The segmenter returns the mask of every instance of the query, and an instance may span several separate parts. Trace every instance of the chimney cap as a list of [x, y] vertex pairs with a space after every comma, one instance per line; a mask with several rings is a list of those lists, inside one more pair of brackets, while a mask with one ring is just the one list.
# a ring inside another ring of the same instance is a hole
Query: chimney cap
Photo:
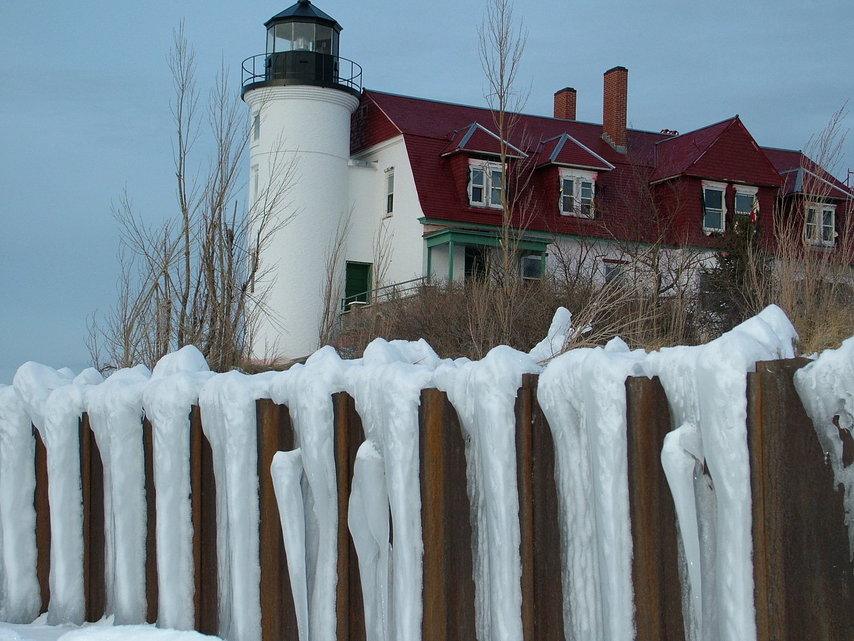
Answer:
[[565, 92], [575, 92], [577, 93], [575, 88], [570, 87], [566, 87], [557, 91], [556, 91], [554, 95], [558, 95]]
[[612, 72], [617, 71], [626, 71], [627, 73], [628, 69], [626, 67], [622, 66], [616, 66], [604, 72], [606, 75]]

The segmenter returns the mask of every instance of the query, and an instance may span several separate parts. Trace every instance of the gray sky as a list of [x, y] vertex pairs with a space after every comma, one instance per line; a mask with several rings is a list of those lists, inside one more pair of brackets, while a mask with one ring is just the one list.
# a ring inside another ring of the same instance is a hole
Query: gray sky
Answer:
[[[9, 382], [18, 366], [28, 360], [79, 370], [89, 364], [85, 344], [87, 318], [95, 311], [107, 312], [115, 295], [117, 270], [117, 229], [109, 207], [125, 188], [141, 214], [153, 222], [175, 212], [169, 104], [172, 92], [166, 61], [173, 30], [182, 19], [197, 56], [200, 85], [208, 85], [223, 62], [229, 69], [237, 92], [241, 59], [264, 51], [264, 21], [292, 3], [263, 0], [176, 0], [161, 3], [118, 0], [44, 0], [37, 2], [2, 2], [0, 15], [0, 222], [0, 384]], [[657, 131], [665, 127], [685, 132], [739, 114], [760, 145], [800, 149], [854, 93], [854, 9], [848, 0], [724, 0], [711, 4], [688, 0], [517, 1], [516, 11], [529, 33], [518, 84], [530, 89], [525, 112], [550, 116], [553, 92], [568, 85], [578, 89], [578, 119], [601, 123], [602, 72], [618, 64], [629, 68], [629, 122], [632, 127]], [[318, 0], [317, 5], [342, 24], [341, 55], [362, 64], [366, 88], [472, 105], [484, 104], [476, 30], [484, 3], [455, 0], [409, 3], [387, 0]], [[836, 174], [843, 178], [854, 165], [854, 139], [848, 141]], [[854, 125], [850, 114], [843, 123], [846, 129]]]

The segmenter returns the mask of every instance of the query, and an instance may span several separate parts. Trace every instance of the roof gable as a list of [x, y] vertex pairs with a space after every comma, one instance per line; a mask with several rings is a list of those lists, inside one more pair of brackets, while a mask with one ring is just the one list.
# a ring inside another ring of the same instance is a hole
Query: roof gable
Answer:
[[549, 164], [571, 167], [575, 167], [600, 171], [608, 171], [615, 168], [612, 164], [568, 134], [564, 133], [542, 142], [539, 150], [537, 166], [543, 166]]
[[[501, 138], [496, 134], [477, 122], [473, 122], [468, 126], [452, 132], [451, 141], [441, 155], [445, 156], [460, 152], [465, 152], [473, 154], [482, 154], [498, 156], [501, 154]], [[505, 153], [508, 157], [523, 158], [528, 155], [505, 140]]]
[[783, 178], [783, 193], [787, 195], [795, 193], [800, 193], [838, 199], [851, 199], [854, 195], [848, 187], [801, 151], [769, 148], [764, 148], [763, 151]]
[[744, 126], [739, 117], [735, 117], [719, 123], [659, 142], [656, 146], [656, 166], [650, 181], [656, 182], [684, 175], [761, 185], [778, 186], [782, 183], [779, 173]]

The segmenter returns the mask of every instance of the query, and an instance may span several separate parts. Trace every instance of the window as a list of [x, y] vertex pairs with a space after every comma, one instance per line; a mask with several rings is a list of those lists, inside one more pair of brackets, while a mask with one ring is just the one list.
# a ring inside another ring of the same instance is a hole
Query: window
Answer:
[[703, 181], [703, 203], [704, 207], [703, 224], [703, 230], [707, 232], [723, 232], [725, 229], [725, 219], [726, 209], [724, 200], [726, 185], [719, 183], [710, 183]]
[[835, 206], [815, 203], [806, 203], [806, 211], [804, 233], [804, 241], [809, 244], [815, 245], [832, 246], [835, 244]]
[[253, 141], [258, 141], [260, 137], [260, 112], [255, 112], [253, 119], [253, 123], [252, 132]]
[[604, 264], [604, 275], [605, 283], [608, 284], [618, 285], [623, 279], [625, 262], [606, 261]]
[[562, 174], [560, 178], [560, 189], [559, 208], [561, 215], [574, 216], [589, 218], [594, 218], [593, 200], [594, 196], [595, 174], [586, 172], [582, 175]]
[[537, 280], [541, 278], [543, 274], [543, 257], [539, 254], [531, 254], [527, 255], [523, 255], [520, 260], [521, 276], [523, 280]]
[[394, 194], [394, 173], [393, 169], [386, 170], [385, 191], [385, 213], [387, 216], [393, 214]]
[[478, 207], [501, 208], [503, 182], [502, 171], [499, 164], [479, 161], [470, 165], [469, 196], [470, 205]]
[[260, 196], [259, 171], [259, 167], [257, 164], [251, 166], [251, 189], [250, 200], [253, 204]]
[[759, 203], [757, 193], [757, 188], [745, 187], [736, 187], [734, 206], [734, 212], [737, 222], [740, 217], [748, 217], [754, 223], [758, 221], [759, 207]]

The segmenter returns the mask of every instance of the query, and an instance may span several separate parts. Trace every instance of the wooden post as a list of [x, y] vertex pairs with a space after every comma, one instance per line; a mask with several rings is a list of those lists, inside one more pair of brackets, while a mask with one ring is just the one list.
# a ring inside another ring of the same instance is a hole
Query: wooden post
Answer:
[[632, 570], [634, 587], [636, 638], [660, 641], [682, 641], [684, 637], [684, 626], [681, 608], [681, 589], [678, 570], [678, 545], [675, 508], [661, 463], [660, 455], [664, 438], [671, 428], [670, 415], [667, 399], [658, 378], [632, 378], [626, 380], [627, 420], [628, 482], [633, 550]]
[[422, 390], [420, 408], [420, 480], [422, 511], [423, 565], [423, 603], [422, 640], [427, 641], [467, 641], [475, 638], [475, 588], [473, 576], [471, 512], [467, 488], [465, 446], [457, 414], [444, 393], [434, 389]]
[[50, 507], [48, 489], [49, 481], [47, 463], [47, 452], [39, 430], [33, 426], [33, 435], [35, 442], [35, 484], [34, 504], [36, 519], [36, 537], [37, 557], [36, 570], [40, 590], [41, 604], [40, 612], [47, 612], [50, 600], [50, 589], [49, 585], [51, 533], [50, 518]]
[[106, 605], [105, 546], [105, 522], [103, 466], [95, 437], [90, 427], [88, 413], [83, 413], [80, 423], [80, 461], [83, 513], [83, 571], [86, 620], [92, 622], [100, 620], [104, 616]]
[[336, 601], [337, 627], [337, 641], [365, 641], [366, 634], [361, 584], [356, 553], [348, 527], [349, 498], [351, 489], [356, 453], [364, 438], [361, 420], [355, 408], [355, 401], [347, 394], [342, 392], [334, 395], [333, 400], [335, 412], [335, 438], [334, 442], [338, 499], [338, 577]]
[[159, 591], [158, 582], [156, 536], [156, 493], [154, 473], [153, 428], [149, 420], [143, 419], [143, 444], [145, 479], [146, 511], [147, 515], [146, 548], [145, 574], [146, 578], [146, 598], [147, 602], [146, 619], [147, 623], [156, 623], [158, 616], [158, 595]]
[[755, 608], [758, 641], [840, 641], [854, 639], [854, 567], [849, 556], [848, 535], [844, 520], [843, 492], [835, 487], [833, 476], [811, 422], [805, 413], [793, 384], [794, 372], [807, 363], [806, 359], [756, 363], [756, 372], [748, 375], [748, 443], [750, 455], [753, 516]]
[[517, 394], [516, 411], [516, 437], [522, 572], [522, 610], [524, 639], [531, 641], [564, 641], [563, 596], [561, 576], [560, 540], [554, 446], [550, 429], [538, 404], [536, 396], [538, 377], [527, 373]]
[[261, 621], [262, 641], [279, 641], [283, 639], [298, 639], [298, 630], [295, 607], [290, 584], [279, 511], [270, 469], [275, 452], [294, 449], [294, 433], [287, 406], [274, 404], [270, 399], [256, 400], [259, 495], [259, 532]]
[[190, 465], [191, 487], [191, 506], [193, 529], [194, 585], [195, 629], [205, 634], [217, 635], [218, 631], [218, 581], [216, 515], [216, 484], [213, 467], [213, 454], [209, 441], [203, 433], [199, 406], [193, 406], [190, 415], [190, 440], [191, 458]]

